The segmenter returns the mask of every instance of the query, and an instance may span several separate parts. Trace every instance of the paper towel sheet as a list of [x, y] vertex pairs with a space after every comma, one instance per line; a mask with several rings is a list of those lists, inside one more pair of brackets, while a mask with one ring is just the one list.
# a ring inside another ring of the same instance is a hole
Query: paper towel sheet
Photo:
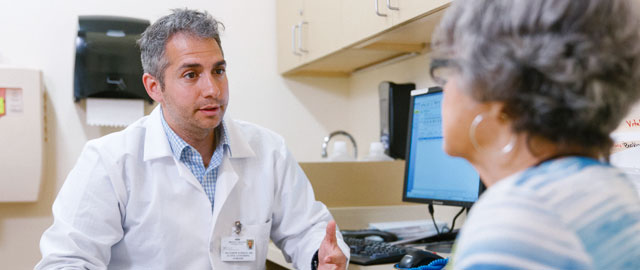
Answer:
[[97, 126], [103, 126], [124, 127], [136, 121], [144, 115], [144, 100], [130, 99], [89, 98], [87, 99], [86, 103], [87, 119], [87, 124]]

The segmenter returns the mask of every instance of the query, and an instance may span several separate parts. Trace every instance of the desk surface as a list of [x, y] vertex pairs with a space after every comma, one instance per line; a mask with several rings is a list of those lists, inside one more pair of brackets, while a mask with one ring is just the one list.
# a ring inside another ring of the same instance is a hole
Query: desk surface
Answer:
[[[290, 269], [294, 269], [290, 263], [287, 263], [284, 257], [281, 252], [274, 243], [270, 242], [268, 249], [268, 254], [267, 256], [268, 260], [285, 268]], [[384, 269], [386, 270], [393, 269], [394, 264], [383, 264], [377, 265], [365, 266], [354, 264], [350, 264], [348, 269], [357, 270], [380, 270]], [[447, 254], [437, 253], [443, 257], [447, 257], [451, 254]]]
[[[294, 269], [292, 265], [286, 261], [280, 250], [271, 241], [268, 248], [268, 252], [267, 256], [268, 260], [272, 262], [288, 269]], [[368, 266], [363, 266], [354, 264], [350, 264], [348, 269], [353, 269], [357, 270], [361, 269], [372, 270], [384, 269], [386, 270], [393, 269], [393, 264], [387, 264]]]
[[[401, 206], [363, 207], [356, 207], [334, 208], [329, 209], [341, 229], [354, 229], [365, 228], [371, 222], [378, 222], [419, 219], [423, 219], [428, 213], [425, 205], [403, 205]], [[270, 242], [267, 255], [267, 259], [272, 262], [288, 269], [294, 269], [290, 263], [287, 263], [279, 248]], [[436, 217], [445, 220], [450, 220], [456, 213], [459, 209], [449, 207], [435, 206], [438, 208], [436, 212]], [[369, 266], [365, 266], [350, 264], [348, 268], [357, 270], [362, 269], [371, 270], [386, 269], [384, 270], [393, 269], [393, 264], [386, 264]], [[444, 257], [450, 254], [439, 254]], [[465, 220], [463, 216], [461, 223]]]

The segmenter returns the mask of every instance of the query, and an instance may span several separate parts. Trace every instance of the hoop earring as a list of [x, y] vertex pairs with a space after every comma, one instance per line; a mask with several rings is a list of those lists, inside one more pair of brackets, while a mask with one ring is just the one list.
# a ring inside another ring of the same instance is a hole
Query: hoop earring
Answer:
[[469, 131], [469, 137], [472, 144], [475, 150], [479, 152], [482, 152], [482, 148], [477, 141], [475, 136], [478, 125], [483, 121], [483, 117], [482, 114], [477, 114], [471, 124]]
[[506, 154], [510, 153], [513, 149], [516, 141], [516, 139], [515, 135], [512, 134], [510, 140], [508, 144], [504, 146], [501, 150], [502, 154]]
[[[484, 119], [483, 115], [484, 114], [480, 113], [473, 120], [469, 129], [469, 137], [472, 144], [475, 150], [479, 152], [483, 152], [485, 149], [481, 147], [476, 138], [476, 131], [478, 126]], [[512, 134], [509, 143], [503, 147], [502, 146], [501, 153], [503, 154], [507, 154], [512, 151], [515, 145], [516, 139], [515, 135]]]

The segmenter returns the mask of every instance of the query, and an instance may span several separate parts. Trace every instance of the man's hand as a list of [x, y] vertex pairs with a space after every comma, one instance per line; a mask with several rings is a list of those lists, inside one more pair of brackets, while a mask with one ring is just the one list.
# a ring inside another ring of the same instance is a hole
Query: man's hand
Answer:
[[346, 270], [347, 258], [342, 252], [337, 243], [336, 234], [336, 225], [335, 221], [331, 220], [327, 225], [326, 230], [326, 234], [324, 239], [321, 244], [320, 248], [318, 252], [318, 270], [335, 270], [337, 269], [342, 270]]

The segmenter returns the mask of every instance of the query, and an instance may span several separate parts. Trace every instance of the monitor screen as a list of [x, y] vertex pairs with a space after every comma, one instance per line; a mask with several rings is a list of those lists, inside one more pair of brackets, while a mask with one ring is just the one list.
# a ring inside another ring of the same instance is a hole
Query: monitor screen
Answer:
[[440, 87], [434, 87], [427, 90], [416, 90], [412, 92], [410, 108], [409, 125], [407, 144], [407, 156], [404, 187], [403, 201], [463, 206], [470, 207], [478, 198], [483, 189], [479, 176], [471, 164], [462, 158], [448, 156], [443, 149], [443, 143], [441, 109], [443, 94]]

